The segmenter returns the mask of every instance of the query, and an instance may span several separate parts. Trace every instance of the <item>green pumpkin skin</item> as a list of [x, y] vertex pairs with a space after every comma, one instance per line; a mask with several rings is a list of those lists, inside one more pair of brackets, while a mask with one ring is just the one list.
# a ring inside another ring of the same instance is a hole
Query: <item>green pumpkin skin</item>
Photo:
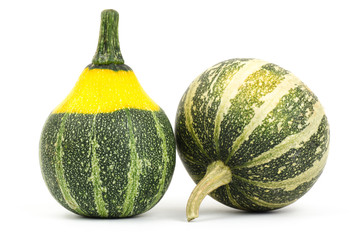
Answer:
[[175, 144], [171, 126], [163, 111], [155, 112], [133, 109], [125, 109], [110, 113], [90, 114], [50, 114], [42, 132], [40, 145], [42, 173], [50, 191], [57, 201], [66, 208], [71, 211], [84, 216], [109, 218], [126, 217], [135, 215], [145, 212], [157, 204], [166, 191], [170, 183], [175, 165]]
[[209, 196], [230, 207], [252, 211], [266, 211], [280, 208], [289, 205], [305, 194], [314, 184], [322, 172], [327, 158], [329, 146], [329, 125], [323, 109], [316, 96], [298, 79], [288, 71], [274, 64], [255, 59], [231, 59], [215, 65], [204, 72], [193, 81], [181, 99], [176, 116], [176, 140], [178, 153], [187, 171], [195, 183], [199, 183], [212, 163], [219, 162], [232, 176], [230, 182], [219, 187], [211, 192]]
[[89, 217], [112, 218], [129, 217], [146, 212], [158, 203], [165, 193], [170, 183], [174, 171], [176, 154], [174, 136], [171, 125], [165, 113], [144, 91], [140, 85], [131, 68], [125, 65], [119, 48], [118, 35], [118, 13], [113, 10], [104, 10], [102, 14], [100, 37], [98, 48], [92, 63], [84, 69], [76, 85], [68, 96], [49, 116], [41, 133], [40, 146], [40, 164], [44, 180], [53, 197], [64, 207], [77, 214]]

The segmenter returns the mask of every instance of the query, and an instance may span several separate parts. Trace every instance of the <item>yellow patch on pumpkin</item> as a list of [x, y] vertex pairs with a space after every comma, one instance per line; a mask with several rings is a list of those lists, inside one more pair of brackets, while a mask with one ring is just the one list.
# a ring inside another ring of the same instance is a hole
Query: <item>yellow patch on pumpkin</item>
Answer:
[[90, 114], [95, 113], [106, 113], [115, 111], [126, 108], [132, 108], [146, 110], [160, 110], [159, 106], [148, 96], [139, 83], [133, 71], [115, 71], [107, 69], [90, 69], [86, 68], [82, 73], [77, 83], [70, 93], [63, 102], [54, 109], [53, 113], [86, 113]]

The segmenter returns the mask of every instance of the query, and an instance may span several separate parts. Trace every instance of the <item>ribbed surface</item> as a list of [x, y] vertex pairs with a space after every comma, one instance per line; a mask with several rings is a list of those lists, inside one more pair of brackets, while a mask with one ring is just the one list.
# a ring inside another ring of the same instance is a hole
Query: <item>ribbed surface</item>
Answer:
[[110, 113], [86, 114], [60, 113], [50, 115], [43, 129], [40, 147], [40, 153], [43, 176], [52, 195], [66, 208], [81, 215], [95, 217], [125, 217], [140, 214], [150, 209], [161, 199], [168, 187], [173, 173], [175, 162], [175, 142], [171, 126], [166, 116], [162, 110], [156, 112], [134, 109], [123, 109]]
[[302, 82], [289, 72], [273, 64], [255, 59], [233, 59], [219, 63], [212, 67], [196, 78], [185, 93], [179, 105], [176, 122], [176, 137], [179, 154], [187, 170], [195, 182], [199, 181], [205, 173], [207, 167], [212, 161], [220, 160], [230, 167], [234, 176], [231, 183], [218, 189], [212, 193], [212, 197], [225, 204], [233, 207], [258, 211], [268, 210], [283, 207], [293, 202], [307, 192], [321, 174], [328, 154], [329, 136], [329, 126], [322, 107], [317, 98]]

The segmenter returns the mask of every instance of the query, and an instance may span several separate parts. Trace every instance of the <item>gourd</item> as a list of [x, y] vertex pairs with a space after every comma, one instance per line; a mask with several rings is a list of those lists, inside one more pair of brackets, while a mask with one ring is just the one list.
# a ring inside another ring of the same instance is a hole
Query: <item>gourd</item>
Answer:
[[118, 13], [113, 10], [104, 10], [101, 15], [101, 24], [98, 48], [91, 64], [85, 68], [74, 88], [61, 104], [53, 110], [46, 121], [41, 134], [40, 143], [40, 163], [43, 177], [47, 186], [54, 197], [62, 206], [77, 214], [89, 217], [112, 218], [127, 217], [143, 213], [152, 208], [164, 195], [170, 183], [174, 170], [176, 153], [174, 134], [170, 123], [164, 111], [145, 93], [131, 68], [125, 64], [120, 51], [118, 36]]
[[191, 194], [187, 204], [186, 213], [189, 221], [198, 217], [200, 204], [207, 194], [218, 201], [230, 207], [251, 211], [266, 211], [284, 207], [296, 201], [310, 189], [321, 174], [327, 158], [329, 146], [329, 125], [321, 103], [308, 87], [290, 72], [274, 64], [256, 59], [231, 59], [219, 63], [208, 69], [197, 77], [185, 92], [179, 104], [176, 117], [176, 141], [178, 153], [187, 171], [197, 185]]

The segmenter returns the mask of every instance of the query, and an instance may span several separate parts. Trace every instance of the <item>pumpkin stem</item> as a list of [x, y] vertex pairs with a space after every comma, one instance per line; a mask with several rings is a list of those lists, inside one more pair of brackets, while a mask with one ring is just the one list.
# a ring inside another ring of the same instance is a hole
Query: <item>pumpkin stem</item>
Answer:
[[97, 49], [92, 61], [96, 65], [121, 64], [125, 64], [120, 50], [118, 32], [118, 27], [119, 15], [117, 11], [110, 9], [108, 9], [101, 12], [101, 21], [98, 45]]
[[230, 183], [232, 179], [232, 174], [230, 168], [223, 163], [223, 162], [219, 160], [212, 163], [208, 166], [205, 176], [201, 180], [196, 186], [189, 197], [186, 209], [187, 220], [190, 221], [198, 217], [199, 215], [199, 208], [201, 203], [206, 196], [213, 191], [223, 185]]

